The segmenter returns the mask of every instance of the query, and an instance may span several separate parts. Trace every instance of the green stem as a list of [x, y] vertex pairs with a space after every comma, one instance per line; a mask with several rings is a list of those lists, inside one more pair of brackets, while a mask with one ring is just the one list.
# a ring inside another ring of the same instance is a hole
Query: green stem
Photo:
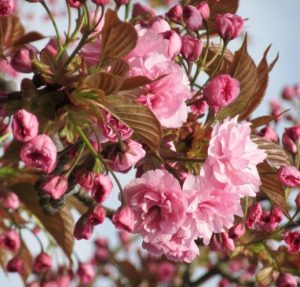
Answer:
[[85, 145], [86, 144], [82, 144], [82, 145], [77, 156], [73, 162], [71, 166], [68, 171], [67, 170], [65, 176], [67, 176], [68, 177], [72, 171], [76, 166], [80, 160], [84, 151]]
[[0, 143], [4, 142], [11, 134], [9, 131], [8, 133], [7, 133], [0, 137]]

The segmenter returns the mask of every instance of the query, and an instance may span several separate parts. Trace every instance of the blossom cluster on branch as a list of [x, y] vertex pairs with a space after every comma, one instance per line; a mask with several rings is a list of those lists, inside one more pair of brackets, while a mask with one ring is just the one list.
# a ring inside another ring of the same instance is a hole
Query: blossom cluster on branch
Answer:
[[[159, 8], [153, 3], [146, 5], [125, 0], [63, 0], [67, 28], [60, 27], [54, 7], [57, 1], [27, 0], [22, 4], [14, 0], [0, 1], [0, 181], [0, 264], [6, 271], [19, 273], [27, 286], [73, 286], [76, 282], [82, 286], [96, 286], [104, 277], [114, 286], [198, 286], [215, 276], [221, 276], [219, 286], [297, 286], [300, 263], [300, 192], [300, 119], [294, 112], [285, 110], [280, 102], [272, 101], [270, 114], [257, 117], [253, 113], [260, 104], [266, 92], [269, 75], [279, 57], [268, 63], [269, 46], [257, 65], [248, 53], [245, 20], [237, 14], [239, 0], [195, 0], [163, 5], [164, 14], [158, 15]], [[82, 262], [74, 250], [74, 240], [88, 240], [105, 220], [109, 220], [119, 233], [120, 246], [113, 249], [104, 236], [94, 241], [95, 253], [89, 261]], [[43, 8], [56, 34], [49, 39], [38, 31], [26, 31], [20, 20], [24, 7], [33, 5]], [[284, 87], [282, 95], [287, 104], [300, 105], [300, 87]], [[35, 238], [41, 252], [31, 255], [28, 236]], [[241, 47], [233, 53], [227, 45], [237, 38], [244, 38]], [[112, 207], [107, 203], [113, 192], [118, 192], [118, 201]], [[132, 177], [125, 187], [120, 183], [120, 173]], [[282, 136], [277, 133], [278, 123], [289, 123]], [[207, 273], [197, 278], [197, 267], [205, 268]], [[52, 254], [54, 250], [62, 255], [64, 264]], [[139, 265], [121, 257], [135, 257]], [[142, 244], [135, 243], [136, 238], [142, 240]], [[12, 79], [21, 86], [12, 85]]]

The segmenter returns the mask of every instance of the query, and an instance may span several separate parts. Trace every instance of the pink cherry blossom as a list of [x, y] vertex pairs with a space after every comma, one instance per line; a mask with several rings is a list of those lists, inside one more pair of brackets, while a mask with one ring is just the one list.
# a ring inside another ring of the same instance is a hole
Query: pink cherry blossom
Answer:
[[67, 179], [64, 176], [54, 175], [44, 181], [41, 186], [42, 190], [48, 194], [54, 199], [56, 200], [58, 199], [67, 191], [68, 187], [68, 183]]
[[113, 185], [109, 176], [107, 175], [102, 174], [98, 174], [94, 176], [94, 181], [92, 189], [92, 196], [97, 203], [101, 203], [106, 200], [112, 191]]
[[128, 206], [127, 205], [119, 208], [114, 214], [112, 218], [112, 221], [116, 228], [127, 231], [128, 232], [132, 232], [134, 229], [134, 215], [132, 209]]
[[278, 171], [278, 177], [280, 182], [284, 185], [290, 187], [300, 187], [300, 173], [298, 169], [296, 167], [292, 166], [281, 166], [279, 170]]
[[33, 265], [33, 270], [34, 272], [39, 274], [39, 273], [48, 271], [52, 266], [52, 260], [51, 256], [44, 252], [41, 252], [35, 259]]
[[13, 14], [14, 7], [15, 5], [14, 0], [1, 0], [0, 3], [0, 16], [9, 16], [12, 12]]
[[215, 21], [217, 29], [218, 32], [221, 37], [226, 40], [231, 40], [239, 36], [243, 29], [244, 25], [244, 21], [240, 16], [229, 13], [224, 13], [226, 14], [218, 14]]

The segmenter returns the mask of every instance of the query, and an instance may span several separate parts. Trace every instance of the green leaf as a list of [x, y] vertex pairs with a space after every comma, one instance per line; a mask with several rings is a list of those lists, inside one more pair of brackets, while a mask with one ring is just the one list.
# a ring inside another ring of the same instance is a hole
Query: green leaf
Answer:
[[104, 26], [102, 30], [102, 38], [101, 57], [100, 62], [102, 66], [106, 66], [110, 64], [115, 58], [121, 58], [126, 55], [133, 50], [137, 43], [138, 36], [136, 31], [134, 27], [130, 24], [119, 20], [117, 13], [111, 10], [107, 10], [105, 17], [105, 22]]
[[129, 99], [121, 97], [106, 97], [104, 103], [102, 104], [104, 109], [113, 114], [117, 118], [133, 130], [135, 138], [141, 142], [149, 146], [153, 150], [157, 150], [160, 145], [161, 133], [161, 127], [159, 122], [153, 113], [148, 109], [142, 105], [135, 102]]
[[235, 53], [233, 61], [229, 71], [225, 71], [233, 77], [237, 79], [240, 83], [240, 93], [236, 100], [227, 106], [220, 110], [217, 115], [217, 119], [222, 120], [229, 116], [232, 117], [243, 113], [251, 103], [252, 97], [256, 89], [257, 81], [257, 73], [255, 64], [253, 60], [249, 55], [247, 49], [247, 35], [240, 49]]
[[23, 183], [18, 183], [11, 187], [18, 195], [21, 201], [26, 207], [26, 208], [36, 216], [48, 232], [50, 233], [57, 243], [63, 250], [67, 256], [71, 259], [74, 241], [73, 230], [74, 225], [72, 216], [70, 210], [66, 206], [53, 215], [46, 215], [43, 210], [39, 203], [39, 197], [37, 192], [31, 184]]

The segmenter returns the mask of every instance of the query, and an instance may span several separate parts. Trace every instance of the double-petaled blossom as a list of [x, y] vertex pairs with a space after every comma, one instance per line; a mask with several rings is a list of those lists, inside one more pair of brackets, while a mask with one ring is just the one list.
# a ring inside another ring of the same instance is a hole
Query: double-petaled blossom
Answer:
[[208, 104], [210, 106], [217, 110], [228, 105], [235, 100], [238, 96], [240, 92], [240, 85], [239, 81], [227, 74], [223, 74], [215, 77], [211, 80], [209, 82], [205, 87], [203, 93], [204, 97]]
[[244, 21], [240, 16], [228, 13], [224, 13], [226, 14], [218, 14], [215, 19], [215, 23], [216, 25], [217, 31], [221, 37], [225, 40], [231, 40], [237, 38], [241, 33], [243, 29], [244, 25]]
[[182, 21], [183, 15], [183, 9], [181, 5], [177, 4], [171, 8], [166, 14], [170, 20], [176, 23], [180, 23]]
[[0, 194], [0, 205], [5, 208], [14, 210], [18, 209], [20, 205], [20, 201], [18, 196], [16, 193], [8, 191], [1, 191]]
[[33, 114], [23, 109], [17, 111], [14, 115], [11, 127], [12, 128], [12, 132], [15, 139], [22, 142], [26, 142], [32, 139], [37, 136], [39, 124], [36, 116]]
[[251, 140], [250, 136], [251, 132], [250, 123], [245, 121], [239, 123], [237, 117], [231, 119], [227, 118], [221, 123], [216, 124], [212, 132], [211, 139], [209, 143], [208, 156], [203, 169], [209, 182], [211, 180], [213, 187], [222, 189], [227, 185], [234, 187], [234, 192], [239, 194], [240, 197], [249, 196], [255, 197], [259, 189], [261, 182], [256, 166], [266, 158], [266, 153], [262, 150]]
[[14, 0], [1, 0], [0, 3], [0, 16], [8, 16], [13, 13], [15, 5], [15, 4]]
[[169, 30], [164, 32], [160, 35], [164, 38], [163, 39], [167, 40], [168, 46], [167, 50], [167, 54], [170, 59], [172, 59], [178, 55], [180, 53], [182, 45], [182, 41], [178, 33], [172, 30]]
[[269, 211], [263, 211], [257, 224], [260, 229], [267, 232], [271, 232], [277, 229], [279, 223], [281, 222], [282, 218], [282, 212], [276, 207]]
[[287, 231], [284, 236], [284, 240], [287, 244], [291, 253], [296, 253], [300, 252], [300, 231]]
[[31, 140], [25, 143], [22, 148], [20, 154], [21, 159], [26, 165], [30, 167], [39, 169], [46, 173], [51, 173], [54, 169], [56, 165], [57, 151], [56, 147], [50, 137], [44, 134], [42, 134], [37, 136]]
[[95, 175], [97, 175], [94, 172], [90, 171], [86, 171], [82, 172], [78, 172], [76, 175], [76, 182], [82, 187], [86, 190], [89, 191], [92, 189]]
[[204, 2], [200, 2], [196, 7], [197, 8], [201, 15], [204, 20], [208, 20], [208, 19], [210, 15], [210, 10], [209, 6], [207, 2], [203, 1]]
[[199, 30], [202, 27], [203, 23], [203, 18], [200, 11], [195, 7], [191, 5], [186, 5], [183, 9], [183, 19], [186, 26], [188, 30], [195, 31]]
[[79, 218], [79, 219], [76, 223], [74, 229], [74, 237], [78, 240], [82, 240], [82, 239], [86, 240], [90, 239], [93, 233], [94, 227], [94, 225], [90, 222], [88, 217], [84, 215]]
[[21, 73], [31, 73], [32, 71], [31, 63], [32, 61], [33, 56], [36, 54], [36, 48], [30, 45], [27, 45], [17, 50], [12, 57], [11, 62], [11, 66], [17, 71]]
[[127, 205], [119, 208], [114, 214], [112, 218], [112, 221], [116, 228], [129, 232], [132, 232], [134, 229], [134, 214], [131, 208]]
[[106, 215], [106, 211], [102, 206], [96, 205], [92, 207], [91, 207], [88, 211], [86, 215], [88, 219], [88, 223], [94, 225], [94, 226], [97, 225], [102, 224], [105, 219]]
[[183, 56], [187, 61], [192, 62], [197, 60], [200, 56], [202, 52], [203, 46], [203, 45], [202, 41], [190, 35], [187, 34], [181, 37], [182, 41], [181, 52]]
[[290, 152], [294, 154], [296, 153], [300, 144], [300, 125], [295, 125], [295, 126], [288, 128], [286, 128], [282, 138], [282, 142], [285, 148]]
[[291, 274], [287, 273], [284, 273], [280, 274], [275, 283], [276, 285], [276, 287], [297, 287], [298, 285], [296, 277]]
[[256, 203], [256, 204], [250, 206], [248, 209], [246, 217], [246, 226], [249, 228], [251, 228], [259, 221], [262, 214], [262, 207], [260, 203]]
[[266, 127], [262, 129], [259, 133], [259, 135], [267, 140], [277, 143], [278, 143], [279, 139], [278, 135], [274, 129], [270, 127]]
[[24, 263], [22, 258], [18, 256], [16, 257], [14, 257], [7, 262], [6, 269], [9, 272], [16, 272], [21, 274], [23, 272], [24, 268]]

